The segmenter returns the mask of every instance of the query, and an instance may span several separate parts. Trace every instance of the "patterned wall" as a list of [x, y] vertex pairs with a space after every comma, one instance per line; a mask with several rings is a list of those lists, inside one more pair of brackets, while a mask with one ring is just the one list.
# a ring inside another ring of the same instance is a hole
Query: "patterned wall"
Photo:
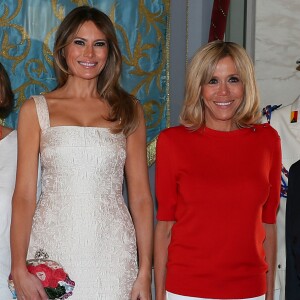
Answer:
[[256, 75], [261, 96], [262, 108], [269, 104], [277, 104], [290, 105], [300, 94], [300, 73], [297, 67], [296, 61], [300, 58], [300, 0], [288, 0], [284, 1], [278, 0], [265, 0], [263, 1], [256, 1], [255, 47], [255, 61]]
[[20, 105], [31, 95], [49, 91], [57, 85], [52, 65], [52, 52], [55, 32], [63, 17], [71, 10], [77, 6], [88, 5], [99, 8], [110, 16], [115, 25], [123, 57], [123, 70], [121, 84], [127, 91], [135, 95], [143, 103], [147, 125], [148, 160], [149, 166], [155, 161], [155, 148], [157, 136], [161, 130], [169, 126], [169, 12], [170, 0], [104, 0], [100, 1], [84, 0], [0, 0], [0, 61], [9, 73], [16, 98], [16, 109], [7, 119], [0, 122], [12, 127], [16, 127]]

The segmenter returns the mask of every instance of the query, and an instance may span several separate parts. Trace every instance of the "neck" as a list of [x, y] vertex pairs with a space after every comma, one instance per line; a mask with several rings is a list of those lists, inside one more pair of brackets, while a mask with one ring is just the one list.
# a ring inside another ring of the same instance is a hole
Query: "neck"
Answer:
[[214, 124], [212, 125], [208, 123], [207, 125], [206, 123], [206, 127], [207, 127], [214, 130], [219, 131], [227, 132], [232, 131], [239, 129], [237, 125], [235, 123], [229, 124]]

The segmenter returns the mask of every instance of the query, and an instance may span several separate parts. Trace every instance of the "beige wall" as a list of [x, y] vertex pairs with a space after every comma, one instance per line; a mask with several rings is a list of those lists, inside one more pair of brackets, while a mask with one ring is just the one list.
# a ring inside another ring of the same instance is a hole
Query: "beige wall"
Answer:
[[256, 0], [256, 7], [255, 50], [255, 63], [256, 73], [261, 95], [262, 105], [271, 104], [290, 104], [300, 93], [300, 71], [296, 70], [296, 62], [300, 57], [300, 0]]

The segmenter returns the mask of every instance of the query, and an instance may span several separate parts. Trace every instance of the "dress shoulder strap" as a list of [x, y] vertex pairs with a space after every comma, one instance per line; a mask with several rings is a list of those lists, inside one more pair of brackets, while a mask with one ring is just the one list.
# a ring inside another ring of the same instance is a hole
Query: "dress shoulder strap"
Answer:
[[40, 127], [42, 131], [45, 130], [50, 127], [50, 123], [49, 114], [47, 103], [45, 97], [42, 95], [35, 95], [35, 96], [30, 97], [34, 99], [36, 107], [38, 119], [39, 121]]

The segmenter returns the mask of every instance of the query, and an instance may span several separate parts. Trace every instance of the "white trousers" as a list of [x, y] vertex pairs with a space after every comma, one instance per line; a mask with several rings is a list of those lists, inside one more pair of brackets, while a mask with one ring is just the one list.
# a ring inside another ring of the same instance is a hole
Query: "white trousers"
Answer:
[[[166, 299], [169, 300], [226, 300], [224, 299], [211, 299], [205, 298], [191, 297], [174, 294], [167, 291], [166, 294]], [[265, 300], [265, 295], [262, 295], [262, 296], [251, 298], [237, 299], [233, 299], [236, 300]], [[230, 299], [225, 299], [228, 300], [232, 300]]]

